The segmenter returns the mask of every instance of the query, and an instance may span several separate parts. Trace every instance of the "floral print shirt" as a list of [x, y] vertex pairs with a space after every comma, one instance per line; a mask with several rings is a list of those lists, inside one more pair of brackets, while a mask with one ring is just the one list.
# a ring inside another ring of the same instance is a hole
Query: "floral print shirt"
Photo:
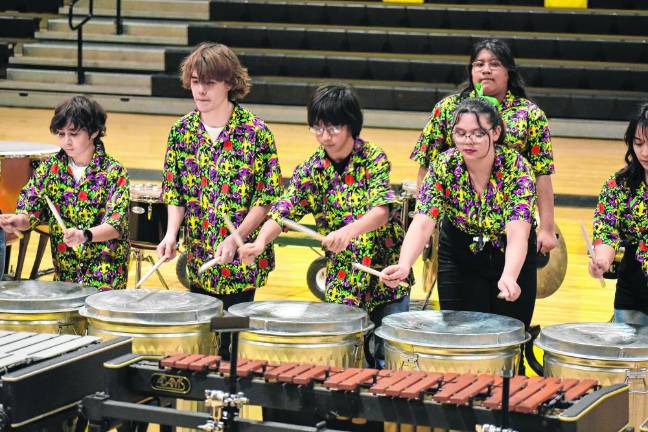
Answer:
[[[314, 216], [318, 231], [324, 235], [350, 224], [375, 207], [392, 204], [395, 200], [395, 195], [389, 184], [390, 164], [384, 152], [375, 145], [356, 138], [349, 163], [342, 174], [337, 173], [321, 145], [306, 161], [296, 167], [290, 185], [280, 200], [272, 207], [269, 216], [279, 223], [282, 217], [297, 221], [309, 213]], [[404, 235], [403, 229], [393, 217], [384, 226], [353, 239], [347, 249], [337, 254], [329, 254], [326, 283], [326, 301], [357, 306], [370, 311], [381, 304], [390, 302], [410, 293], [408, 288], [400, 287], [393, 289], [379, 282], [378, 278], [351, 267], [354, 261], [380, 270], [388, 265], [397, 263], [399, 251]]]
[[594, 215], [594, 245], [606, 244], [618, 250], [619, 246], [631, 244], [638, 245], [636, 257], [645, 273], [648, 274], [648, 189], [645, 183], [641, 182], [639, 188], [634, 192], [623, 182], [617, 182], [616, 175], [612, 175], [605, 183], [602, 188]]
[[455, 148], [450, 149], [443, 153], [434, 161], [423, 182], [417, 201], [416, 213], [426, 215], [436, 221], [444, 214], [458, 229], [476, 237], [469, 247], [473, 253], [479, 252], [486, 241], [491, 241], [495, 247], [503, 250], [506, 223], [520, 219], [533, 225], [536, 202], [535, 178], [527, 161], [517, 152], [509, 148], [495, 145], [495, 158], [491, 175], [488, 183], [480, 197], [472, 186], [462, 153]]
[[[553, 174], [555, 170], [554, 166], [552, 145], [548, 122], [544, 112], [535, 104], [528, 99], [516, 97], [509, 91], [500, 105], [499, 111], [506, 129], [505, 138], [505, 145], [518, 151], [527, 159], [536, 177]], [[429, 120], [417, 142], [410, 158], [422, 165], [428, 167], [438, 154], [453, 146], [451, 129], [453, 120], [453, 114], [459, 103], [463, 100], [459, 94], [454, 94], [443, 99], [436, 104]], [[477, 94], [473, 91], [468, 96], [474, 98]]]
[[[227, 214], [235, 226], [239, 226], [253, 206], [269, 206], [280, 196], [282, 189], [281, 175], [274, 136], [265, 123], [244, 107], [235, 105], [231, 118], [218, 137], [212, 140], [200, 119], [200, 112], [195, 110], [177, 121], [170, 131], [164, 165], [163, 200], [168, 205], [185, 207], [184, 222], [186, 226], [186, 245], [188, 253], [188, 277], [192, 284], [212, 293], [222, 295], [237, 293], [265, 285], [270, 271], [274, 268], [274, 256], [271, 244], [252, 265], [243, 265], [237, 256], [230, 264], [214, 266], [201, 275], [197, 273], [201, 265], [212, 258], [219, 243], [230, 235], [223, 218]], [[251, 233], [248, 241], [253, 241], [258, 233], [258, 229]]]
[[[30, 179], [19, 195], [16, 213], [28, 214], [32, 227], [44, 222], [49, 225], [52, 256], [57, 280], [73, 282], [96, 287], [101, 290], [126, 288], [128, 273], [129, 243], [128, 238], [129, 180], [126, 170], [114, 159], [105, 153], [103, 144], [99, 143], [96, 147], [93, 157], [84, 174], [77, 183], [68, 162], [68, 158], [63, 150], [38, 165]], [[63, 233], [47, 205], [44, 195], [48, 196], [57, 208], [66, 226], [87, 229], [106, 223], [115, 228], [120, 234], [119, 238], [102, 242], [90, 242], [71, 249], [63, 241]]]

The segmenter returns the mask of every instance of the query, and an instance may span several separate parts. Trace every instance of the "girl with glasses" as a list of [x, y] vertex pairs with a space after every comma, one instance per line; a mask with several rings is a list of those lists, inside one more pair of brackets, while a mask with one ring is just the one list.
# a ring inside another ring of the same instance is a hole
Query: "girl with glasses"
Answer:
[[442, 219], [439, 244], [438, 290], [441, 308], [445, 310], [463, 310], [493, 313], [520, 319], [528, 329], [533, 313], [536, 294], [536, 271], [535, 234], [533, 230], [536, 195], [533, 170], [527, 161], [516, 151], [504, 146], [503, 125], [496, 108], [482, 98], [469, 98], [458, 104], [451, 126], [454, 146], [435, 159], [420, 188], [415, 217], [406, 235], [397, 264], [387, 267], [383, 272], [383, 281], [391, 287], [406, 279], [416, 259], [420, 255], [436, 224]]
[[476, 43], [472, 48], [467, 66], [467, 86], [459, 93], [450, 95], [437, 103], [433, 109], [431, 116], [416, 144], [410, 158], [420, 164], [418, 175], [419, 186], [436, 156], [454, 144], [451, 136], [453, 113], [459, 103], [466, 98], [481, 95], [494, 99], [498, 105], [498, 110], [503, 122], [503, 143], [521, 153], [530, 164], [536, 178], [537, 187], [539, 222], [537, 248], [539, 252], [547, 253], [558, 245], [554, 217], [554, 197], [551, 176], [554, 172], [554, 164], [551, 137], [546, 115], [536, 104], [527, 98], [523, 82], [510, 49], [504, 42], [496, 39], [486, 39]]

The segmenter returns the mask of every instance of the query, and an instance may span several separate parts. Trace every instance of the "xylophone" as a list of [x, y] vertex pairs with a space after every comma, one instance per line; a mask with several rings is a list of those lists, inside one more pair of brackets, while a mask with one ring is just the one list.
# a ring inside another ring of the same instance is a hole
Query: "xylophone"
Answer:
[[43, 333], [0, 331], [0, 431], [11, 430], [60, 430], [64, 422], [78, 415], [78, 403], [85, 396], [103, 389], [103, 361], [132, 352], [130, 339], [121, 338], [101, 343], [99, 338], [87, 336], [49, 334]]
[[[260, 360], [239, 359], [237, 363], [238, 389], [249, 403], [271, 408], [303, 412], [317, 412], [370, 420], [423, 425], [448, 429], [474, 431], [477, 426], [499, 424], [501, 419], [503, 378], [487, 374], [467, 374], [346, 368], [290, 363], [275, 364]], [[584, 380], [515, 376], [509, 382], [509, 428], [520, 431], [579, 431], [598, 432], [619, 431], [627, 425], [628, 387], [624, 385], [600, 387], [596, 380]], [[106, 363], [108, 375], [108, 396], [114, 401], [134, 401], [146, 396], [170, 397], [205, 401], [205, 395], [228, 390], [228, 379], [231, 365], [218, 357], [195, 354], [179, 354], [163, 358], [134, 355], [123, 356]], [[120, 418], [118, 411], [113, 410], [108, 417]], [[109, 397], [102, 394], [104, 402]]]

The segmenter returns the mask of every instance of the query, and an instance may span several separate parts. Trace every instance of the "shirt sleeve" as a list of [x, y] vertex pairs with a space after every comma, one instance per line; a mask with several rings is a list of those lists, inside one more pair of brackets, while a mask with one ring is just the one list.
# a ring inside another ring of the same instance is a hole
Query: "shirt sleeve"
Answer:
[[619, 207], [621, 196], [621, 191], [616, 182], [615, 177], [610, 177], [603, 186], [599, 195], [597, 206], [594, 212], [593, 225], [593, 241], [595, 245], [600, 244], [605, 244], [612, 247], [616, 252], [620, 245], [619, 222], [619, 215], [620, 211]]
[[391, 165], [383, 151], [377, 150], [370, 159], [366, 169], [368, 192], [368, 209], [393, 203], [396, 200], [394, 191], [390, 188], [390, 175]]
[[505, 164], [509, 167], [506, 173], [502, 173], [505, 177], [504, 185], [505, 203], [503, 208], [504, 224], [513, 221], [523, 221], [533, 224], [536, 204], [536, 193], [535, 178], [529, 165], [525, 159], [516, 151], [510, 149], [506, 157], [510, 158], [510, 163]]
[[253, 206], [266, 206], [275, 202], [281, 195], [283, 189], [281, 172], [278, 160], [278, 156], [274, 137], [271, 131], [265, 128], [256, 134], [257, 144], [257, 150], [255, 160], [255, 172], [254, 176], [255, 188], [255, 192], [253, 202]]
[[527, 158], [531, 166], [536, 177], [544, 175], [552, 175], [555, 171], [551, 136], [548, 121], [545, 114], [539, 107], [535, 106], [529, 113], [528, 126], [527, 153]]
[[174, 125], [170, 132], [168, 137], [163, 172], [162, 190], [163, 192], [163, 200], [165, 204], [184, 207], [186, 204], [186, 199], [182, 193], [180, 178], [182, 174], [180, 164], [179, 150], [177, 144], [182, 138], [181, 134], [178, 130], [177, 125]]
[[282, 218], [287, 218], [296, 222], [300, 220], [307, 214], [312, 212], [315, 207], [315, 200], [314, 185], [311, 178], [303, 167], [296, 167], [289, 185], [279, 200], [275, 202], [268, 214], [268, 217], [274, 220], [281, 225], [283, 225], [280, 220]]
[[122, 235], [128, 231], [128, 217], [130, 196], [128, 175], [125, 168], [116, 164], [108, 173], [110, 188], [107, 193], [106, 207], [106, 211], [102, 222], [110, 225], [116, 229]]
[[416, 209], [416, 214], [424, 214], [433, 220], [437, 221], [441, 217], [444, 201], [444, 187], [442, 183], [447, 171], [446, 164], [447, 158], [440, 157], [435, 160], [431, 169], [427, 172], [420, 189], [417, 200]]
[[54, 159], [52, 163], [40, 163], [34, 171], [27, 184], [24, 186], [19, 195], [16, 207], [16, 214], [25, 214], [29, 217], [29, 222], [32, 228], [42, 223], [46, 223], [48, 212], [44, 211], [46, 204], [44, 199], [40, 199], [41, 193], [46, 190], [47, 185], [51, 182], [53, 176], [57, 175], [59, 167], [58, 160]]
[[448, 99], [447, 97], [436, 104], [427, 123], [418, 139], [410, 156], [410, 159], [428, 168], [440, 152], [446, 151], [446, 136], [449, 118], [452, 113], [448, 113], [448, 109], [445, 106]]

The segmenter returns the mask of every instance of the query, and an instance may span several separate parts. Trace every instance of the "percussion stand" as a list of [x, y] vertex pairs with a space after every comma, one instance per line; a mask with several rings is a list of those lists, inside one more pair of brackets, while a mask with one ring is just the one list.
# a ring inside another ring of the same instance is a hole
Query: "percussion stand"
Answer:
[[[135, 259], [136, 267], [136, 279], [137, 281], [141, 280], [142, 272], [142, 261], [146, 261], [152, 265], [156, 264], [154, 260], [150, 255], [146, 255], [143, 251], [150, 250], [154, 249], [150, 246], [136, 242], [131, 242], [131, 250], [132, 248], [131, 256]], [[168, 290], [168, 286], [159, 269], [157, 268], [155, 272], [163, 287]]]

